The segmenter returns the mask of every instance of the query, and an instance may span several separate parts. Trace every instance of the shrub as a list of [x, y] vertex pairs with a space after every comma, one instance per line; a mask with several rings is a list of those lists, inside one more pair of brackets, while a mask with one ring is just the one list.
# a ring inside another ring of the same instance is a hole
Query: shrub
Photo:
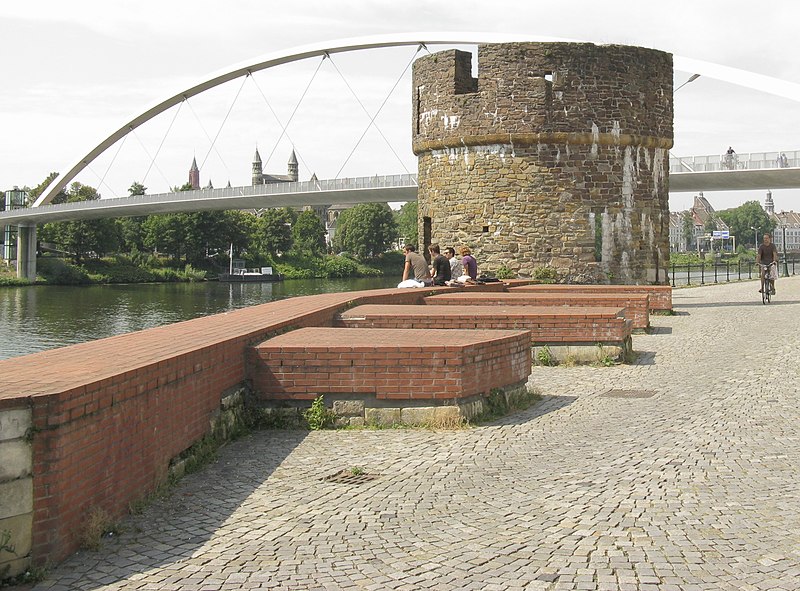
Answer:
[[544, 283], [555, 283], [558, 278], [558, 273], [556, 269], [552, 267], [536, 267], [533, 272], [533, 279], [540, 281]]
[[31, 281], [13, 276], [0, 275], [0, 286], [24, 286], [31, 285]]
[[327, 255], [322, 262], [322, 269], [327, 277], [336, 278], [357, 276], [359, 273], [359, 265], [353, 260], [343, 256], [339, 256]]
[[504, 265], [495, 272], [495, 277], [499, 279], [512, 279], [517, 277], [517, 273]]
[[547, 345], [543, 345], [537, 352], [536, 355], [536, 359], [539, 364], [543, 366], [549, 366], [554, 365], [554, 361], [552, 353]]
[[81, 284], [89, 284], [91, 281], [87, 273], [81, 268], [54, 257], [41, 257], [37, 263], [37, 274], [41, 276], [48, 284], [72, 285]]
[[205, 280], [207, 272], [203, 270], [196, 269], [189, 264], [187, 264], [184, 269], [184, 271], [180, 274], [181, 278], [185, 280], [190, 282], [201, 281]]
[[320, 394], [312, 403], [311, 407], [302, 414], [308, 423], [309, 430], [320, 430], [332, 425], [335, 419], [335, 414], [325, 406], [324, 397]]

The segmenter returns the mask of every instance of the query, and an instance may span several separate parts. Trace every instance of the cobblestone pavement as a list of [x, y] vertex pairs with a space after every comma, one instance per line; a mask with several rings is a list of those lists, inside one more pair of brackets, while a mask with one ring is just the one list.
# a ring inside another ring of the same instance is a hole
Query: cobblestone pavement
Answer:
[[[67, 590], [422, 589], [751, 590], [800, 588], [800, 420], [798, 369], [800, 334], [800, 277], [780, 279], [774, 304], [761, 306], [754, 282], [675, 291], [676, 317], [653, 317], [654, 333], [633, 337], [639, 360], [631, 366], [535, 368], [530, 381], [545, 397], [537, 406], [488, 426], [458, 431], [392, 430], [314, 432], [260, 432], [223, 448], [215, 465], [184, 479], [173, 495], [125, 522], [122, 536], [105, 541], [99, 552], [78, 553], [56, 569], [35, 589]], [[320, 478], [355, 465], [381, 477], [358, 486], [325, 482]]]

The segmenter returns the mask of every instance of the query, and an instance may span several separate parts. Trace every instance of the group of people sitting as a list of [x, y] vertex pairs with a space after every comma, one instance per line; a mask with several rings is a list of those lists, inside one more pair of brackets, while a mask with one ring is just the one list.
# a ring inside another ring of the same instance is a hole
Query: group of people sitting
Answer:
[[416, 251], [416, 247], [412, 244], [406, 244], [403, 248], [405, 260], [402, 282], [397, 287], [418, 287], [435, 285], [440, 286], [456, 284], [476, 283], [478, 274], [477, 263], [469, 248], [464, 246], [459, 249], [460, 258], [456, 257], [455, 249], [451, 247], [445, 248], [445, 254], [442, 255], [439, 244], [431, 244], [428, 248], [431, 259], [430, 267], [424, 257]]

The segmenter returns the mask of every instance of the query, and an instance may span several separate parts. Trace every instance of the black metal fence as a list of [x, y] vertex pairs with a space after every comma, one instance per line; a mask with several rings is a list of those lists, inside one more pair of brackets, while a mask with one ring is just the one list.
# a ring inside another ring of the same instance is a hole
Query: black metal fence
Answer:
[[[671, 264], [671, 283], [673, 287], [680, 285], [699, 285], [753, 279], [759, 279], [758, 265], [752, 261], [740, 261], [733, 263], [725, 261], [709, 263]], [[781, 259], [779, 266], [779, 276], [796, 275], [796, 267], [800, 269], [800, 255], [791, 255]]]

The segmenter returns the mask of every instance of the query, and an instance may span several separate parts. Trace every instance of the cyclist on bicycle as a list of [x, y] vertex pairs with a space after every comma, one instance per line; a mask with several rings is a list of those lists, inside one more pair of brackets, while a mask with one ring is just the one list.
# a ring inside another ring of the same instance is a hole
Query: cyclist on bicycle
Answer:
[[[775, 295], [775, 282], [777, 277], [778, 251], [776, 247], [771, 240], [771, 236], [768, 232], [763, 235], [763, 243], [759, 247], [756, 261], [760, 268], [760, 276], [762, 289], [758, 290], [760, 294], [763, 290], [765, 271], [770, 271], [770, 278], [772, 281], [771, 295]], [[774, 272], [771, 272], [770, 265], [775, 264]]]

